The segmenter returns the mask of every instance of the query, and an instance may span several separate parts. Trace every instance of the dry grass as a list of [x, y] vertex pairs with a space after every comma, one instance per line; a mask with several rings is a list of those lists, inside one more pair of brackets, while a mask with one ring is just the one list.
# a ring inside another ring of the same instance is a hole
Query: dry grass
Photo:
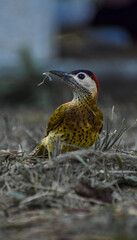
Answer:
[[[130, 145], [125, 147], [127, 136], [130, 136], [131, 132], [125, 134], [125, 138], [119, 139], [127, 129], [125, 123], [115, 131], [115, 126], [105, 126], [99, 140], [91, 150], [80, 150], [73, 152], [62, 154], [50, 161], [43, 158], [36, 158], [28, 155], [28, 152], [37, 145], [43, 131], [46, 116], [40, 113], [33, 116], [33, 112], [23, 111], [22, 116], [20, 112], [16, 115], [12, 112], [12, 116], [8, 113], [2, 113], [0, 124], [2, 131], [0, 159], [1, 164], [0, 173], [0, 239], [35, 239], [76, 239], [89, 240], [87, 239], [102, 240], [113, 239], [117, 240], [122, 239], [127, 240], [136, 239], [137, 230], [136, 226], [137, 220], [137, 205], [136, 201], [137, 197], [137, 150], [133, 147], [129, 149]], [[132, 126], [135, 132], [137, 126]], [[28, 150], [27, 153], [24, 149]]]

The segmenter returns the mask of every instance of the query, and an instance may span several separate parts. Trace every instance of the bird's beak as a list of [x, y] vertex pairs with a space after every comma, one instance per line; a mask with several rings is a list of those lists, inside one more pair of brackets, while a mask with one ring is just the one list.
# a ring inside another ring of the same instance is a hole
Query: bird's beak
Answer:
[[52, 70], [48, 72], [51, 73], [61, 78], [67, 86], [68, 86], [73, 90], [77, 88], [77, 84], [74, 78], [73, 77], [73, 76], [66, 72], [58, 71], [57, 71]]
[[86, 90], [82, 85], [78, 84], [76, 80], [74, 79], [72, 75], [66, 72], [58, 71], [57, 71], [52, 70], [48, 72], [51, 73], [59, 77], [63, 80], [66, 85], [70, 87], [73, 93], [73, 94], [77, 92], [78, 92], [78, 93], [82, 91], [82, 92], [86, 92], [84, 91], [88, 92]]
[[66, 72], [59, 71], [53, 70], [49, 71], [49, 72], [63, 79], [63, 80], [67, 80], [72, 77]]

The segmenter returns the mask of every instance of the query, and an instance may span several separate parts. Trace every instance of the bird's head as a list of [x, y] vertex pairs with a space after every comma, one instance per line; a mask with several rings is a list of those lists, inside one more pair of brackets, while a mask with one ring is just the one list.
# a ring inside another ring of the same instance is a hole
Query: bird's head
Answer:
[[55, 70], [49, 72], [55, 75], [60, 77], [71, 89], [74, 95], [74, 97], [86, 97], [90, 95], [94, 98], [97, 98], [99, 87], [97, 78], [95, 74], [90, 71], [86, 70], [77, 70], [67, 73], [68, 72], [57, 71], [53, 71]]

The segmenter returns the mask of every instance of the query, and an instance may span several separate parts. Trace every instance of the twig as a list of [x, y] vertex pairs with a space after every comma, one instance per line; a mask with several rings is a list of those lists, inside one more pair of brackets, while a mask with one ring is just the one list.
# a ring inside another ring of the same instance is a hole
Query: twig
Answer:
[[45, 81], [48, 76], [48, 78], [51, 82], [52, 80], [52, 79], [49, 74], [51, 73], [47, 72], [44, 72], [43, 75], [45, 76], [41, 83], [38, 84], [38, 86], [42, 85]]

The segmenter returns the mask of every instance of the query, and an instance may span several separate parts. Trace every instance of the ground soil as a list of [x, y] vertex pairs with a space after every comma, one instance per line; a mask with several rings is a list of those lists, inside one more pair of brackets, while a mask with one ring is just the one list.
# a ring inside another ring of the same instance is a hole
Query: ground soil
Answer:
[[[90, 239], [99, 240], [107, 240], [109, 239], [122, 240], [136, 239], [137, 233], [137, 140], [136, 107], [133, 103], [123, 104], [116, 103], [107, 105], [105, 107], [100, 105], [104, 114], [104, 127], [100, 137], [100, 142], [90, 150], [80, 150], [60, 155], [49, 161], [49, 160], [42, 157], [38, 158], [28, 155], [40, 142], [45, 133], [45, 128], [49, 115], [42, 110], [29, 108], [9, 108], [1, 110], [0, 125], [1, 138], [0, 145], [0, 159], [1, 163], [0, 172], [0, 239], [5, 240], [9, 239], [12, 240], [37, 239], [41, 240], [48, 239], [86, 240]], [[107, 132], [108, 123], [110, 128], [109, 133], [110, 137], [124, 127], [127, 129], [121, 139], [109, 148], [104, 151], [101, 144]]]

